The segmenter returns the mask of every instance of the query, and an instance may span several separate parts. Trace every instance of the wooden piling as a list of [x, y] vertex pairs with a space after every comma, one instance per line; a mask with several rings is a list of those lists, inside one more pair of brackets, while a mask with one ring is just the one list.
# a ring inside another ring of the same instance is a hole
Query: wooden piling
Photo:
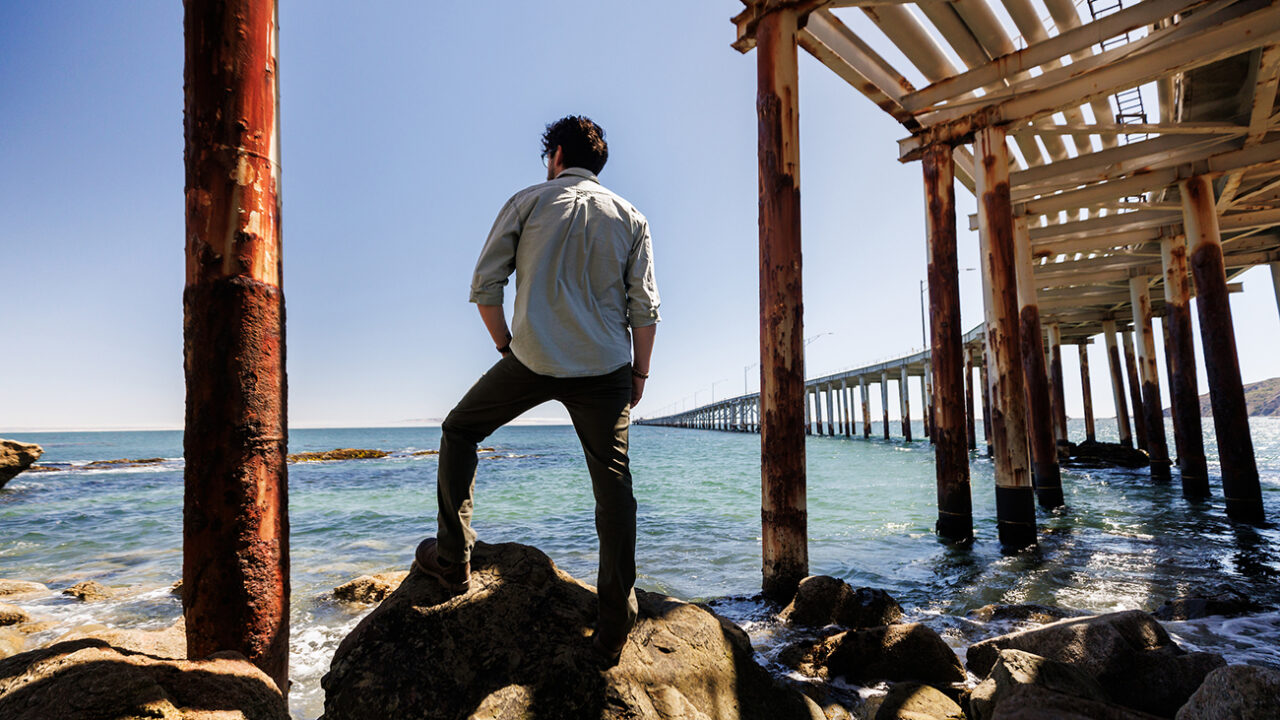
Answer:
[[904, 441], [908, 442], [912, 442], [912, 431], [910, 417], [909, 382], [908, 367], [904, 364], [901, 369], [899, 381], [901, 424]]
[[1061, 347], [1062, 343], [1060, 326], [1057, 322], [1049, 324], [1049, 344], [1050, 356], [1049, 375], [1052, 391], [1051, 397], [1054, 433], [1056, 443], [1065, 443], [1069, 441], [1065, 397], [1065, 389]]
[[760, 243], [760, 321], [762, 428], [762, 569], [764, 594], [776, 600], [790, 600], [800, 580], [808, 575], [805, 440], [804, 436], [803, 317], [799, 150], [797, 38], [797, 12], [788, 6], [766, 13], [757, 24], [759, 207]]
[[859, 376], [860, 392], [860, 398], [863, 421], [863, 435], [864, 439], [869, 439], [871, 434], [872, 425], [871, 421], [870, 406], [867, 381], [865, 376]]
[[[926, 149], [923, 159], [925, 190], [930, 331], [932, 363], [931, 404], [934, 409], [932, 436], [934, 442], [938, 513], [935, 529], [939, 536], [954, 541], [972, 539], [973, 525], [968, 449], [974, 442], [972, 368], [969, 354], [962, 344], [955, 212], [953, 150], [949, 145], [933, 145]], [[962, 392], [967, 391], [965, 407], [958, 407]]]
[[282, 286], [276, 5], [273, 0], [187, 0], [185, 7], [185, 69], [186, 279], [183, 297], [186, 406], [184, 441], [183, 600], [188, 656], [194, 661], [225, 650], [243, 654], [287, 693], [289, 630], [289, 533], [287, 501], [287, 437], [284, 300]]
[[1149, 292], [1150, 277], [1135, 277], [1130, 279], [1131, 304], [1134, 312], [1135, 340], [1138, 358], [1138, 368], [1142, 391], [1142, 407], [1147, 435], [1147, 448], [1153, 478], [1166, 479], [1170, 477], [1170, 465], [1165, 434], [1163, 408], [1160, 392], [1152, 313]]
[[1190, 254], [1190, 263], [1196, 289], [1200, 331], [1223, 478], [1223, 490], [1229, 517], [1239, 521], [1260, 524], [1265, 519], [1238, 358], [1233, 323], [1229, 301], [1219, 227], [1211, 181], [1203, 175], [1180, 182], [1184, 226]]
[[1028, 465], [1027, 415], [1020, 341], [1014, 233], [1009, 184], [1009, 157], [1003, 127], [987, 127], [977, 131], [975, 142], [975, 180], [979, 192], [978, 213], [986, 319], [985, 339], [990, 364], [988, 391], [990, 396], [998, 529], [1001, 544], [1007, 548], [1021, 548], [1036, 541], [1035, 500], [1030, 469]]
[[1184, 498], [1204, 498], [1210, 495], [1207, 464], [1204, 447], [1194, 349], [1194, 340], [1190, 312], [1190, 290], [1188, 281], [1187, 248], [1185, 235], [1165, 237], [1161, 243], [1166, 308], [1164, 326], [1167, 332], [1166, 347], [1172, 413], [1179, 466]]
[[1081, 380], [1081, 386], [1085, 427], [1086, 442], [1096, 442], [1096, 426], [1092, 403], [1091, 382], [1086, 341], [1082, 341], [1077, 345]]
[[973, 379], [973, 366], [972, 353], [964, 349], [964, 376], [967, 446], [968, 450], [976, 450], [976, 416]]
[[890, 429], [888, 405], [888, 378], [887, 371], [882, 371], [880, 384], [881, 390], [882, 409], [883, 419], [883, 436], [886, 441], [890, 439]]
[[1133, 447], [1132, 435], [1130, 429], [1127, 401], [1123, 378], [1124, 373], [1120, 357], [1116, 336], [1116, 324], [1114, 320], [1104, 320], [1103, 325], [1103, 333], [1108, 357], [1112, 389], [1118, 429], [1119, 442], [1126, 447]]
[[1125, 356], [1126, 372], [1128, 383], [1130, 404], [1133, 409], [1133, 425], [1136, 445], [1139, 450], [1147, 451], [1147, 436], [1145, 419], [1142, 407], [1141, 387], [1132, 334], [1129, 330], [1120, 330]]
[[1017, 218], [1014, 224], [1014, 240], [1016, 289], [1019, 317], [1019, 333], [1028, 428], [1033, 466], [1033, 478], [1036, 496], [1041, 506], [1050, 509], [1062, 506], [1064, 502], [1054, 431], [1048, 376], [1044, 354], [1039, 309], [1033, 274], [1034, 270], [1028, 224], [1026, 218]]

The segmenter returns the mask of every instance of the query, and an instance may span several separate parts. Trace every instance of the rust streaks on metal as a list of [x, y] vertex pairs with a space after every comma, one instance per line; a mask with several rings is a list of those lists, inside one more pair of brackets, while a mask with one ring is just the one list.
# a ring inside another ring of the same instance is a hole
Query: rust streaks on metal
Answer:
[[1113, 396], [1116, 412], [1118, 436], [1121, 444], [1127, 447], [1133, 447], [1133, 443], [1129, 420], [1129, 415], [1124, 383], [1124, 373], [1116, 337], [1116, 324], [1114, 320], [1105, 320], [1103, 324], [1103, 332], [1108, 359]]
[[1133, 411], [1133, 424], [1137, 448], [1146, 451], [1148, 447], [1146, 424], [1142, 403], [1141, 386], [1132, 333], [1122, 329], [1121, 334], [1124, 349], [1126, 370], [1130, 400]]
[[1188, 280], [1187, 247], [1185, 236], [1166, 237], [1161, 244], [1164, 271], [1166, 347], [1173, 423], [1184, 497], [1207, 498], [1210, 493], [1197, 386], [1193, 333], [1189, 306], [1190, 292]]
[[1051, 402], [1043, 344], [1040, 316], [1036, 295], [1029, 235], [1026, 218], [1015, 219], [1014, 236], [1017, 292], [1019, 308], [1019, 333], [1027, 417], [1036, 494], [1041, 506], [1050, 509], [1062, 506], [1064, 501], [1054, 433]]
[[1142, 392], [1142, 407], [1147, 435], [1147, 451], [1150, 458], [1152, 476], [1159, 479], [1168, 479], [1170, 463], [1164, 426], [1163, 409], [1159, 387], [1158, 364], [1156, 354], [1152, 312], [1149, 289], [1149, 277], [1130, 278], [1131, 303], [1134, 315], [1135, 341], [1138, 358], [1138, 369]]
[[1082, 342], [1077, 346], [1078, 351], [1084, 418], [1086, 430], [1086, 441], [1091, 442], [1096, 442], [1096, 426], [1092, 403], [1091, 380], [1087, 347], [1086, 343]]
[[188, 0], [185, 4], [185, 63], [186, 285], [183, 298], [186, 398], [184, 530], [184, 603], [189, 657], [201, 658], [220, 651], [242, 652], [287, 691], [289, 598], [284, 303], [281, 281], [276, 7], [273, 0]]

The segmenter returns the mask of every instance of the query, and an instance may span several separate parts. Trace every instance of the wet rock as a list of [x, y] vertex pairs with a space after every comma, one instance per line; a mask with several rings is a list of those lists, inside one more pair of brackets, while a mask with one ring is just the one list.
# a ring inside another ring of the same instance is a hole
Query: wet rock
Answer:
[[335, 588], [333, 594], [336, 599], [347, 602], [360, 603], [375, 603], [380, 602], [390, 595], [403, 581], [408, 575], [408, 571], [399, 571], [372, 575], [364, 575]]
[[184, 620], [180, 618], [173, 626], [159, 630], [145, 630], [112, 628], [99, 624], [86, 625], [76, 628], [60, 637], [51, 644], [87, 639], [95, 639], [100, 640], [117, 649], [163, 659], [186, 659], [186, 640]]
[[1177, 621], [1202, 618], [1212, 616], [1234, 617], [1267, 610], [1268, 608], [1233, 590], [1228, 589], [1221, 592], [1205, 595], [1189, 595], [1168, 600], [1152, 614], [1157, 618], [1166, 621]]
[[972, 692], [969, 698], [970, 720], [989, 720], [999, 705], [1015, 688], [1030, 685], [1055, 692], [1105, 703], [1110, 701], [1107, 694], [1093, 678], [1081, 671], [1067, 664], [1018, 650], [1001, 650], [989, 675]]
[[46, 593], [50, 591], [45, 585], [38, 583], [25, 581], [0, 579], [0, 597], [18, 597], [40, 593]]
[[170, 588], [170, 594], [182, 599], [184, 596], [184, 581], [179, 578]]
[[1021, 685], [1011, 690], [989, 720], [1159, 720], [1158, 716], [1152, 715], [1118, 705], [1064, 694], [1034, 685]]
[[1134, 469], [1149, 467], [1150, 459], [1147, 452], [1117, 443], [1105, 443], [1093, 441], [1086, 441], [1081, 443], [1069, 445], [1069, 458], [1062, 463], [1074, 467], [1120, 467]]
[[391, 455], [389, 451], [373, 449], [363, 449], [344, 448], [321, 452], [306, 452], [289, 454], [287, 458], [289, 463], [310, 462], [316, 462], [359, 459], [374, 459], [381, 458]]
[[964, 720], [965, 716], [960, 706], [950, 698], [931, 686], [918, 683], [898, 683], [893, 685], [874, 716], [874, 720]]
[[62, 594], [74, 597], [79, 600], [87, 602], [97, 601], [107, 599], [114, 595], [114, 590], [95, 581], [90, 580], [78, 583], [62, 591]]
[[56, 621], [40, 621], [30, 622], [15, 626], [16, 630], [28, 636], [54, 629], [59, 625]]
[[598, 609], [594, 589], [559, 571], [547, 556], [531, 546], [478, 544], [472, 554], [471, 590], [452, 598], [436, 580], [416, 569], [342, 642], [323, 681], [326, 720], [379, 717], [454, 718], [592, 717], [604, 720], [739, 717], [744, 719], [817, 720], [823, 716], [819, 708], [802, 694], [775, 681], [754, 659], [750, 640], [740, 628], [699, 607], [653, 593], [638, 592], [640, 617], [615, 667], [604, 669], [591, 651], [588, 637]]
[[1280, 671], [1272, 668], [1244, 665], [1231, 665], [1219, 668], [1208, 674], [1202, 684], [1176, 715], [1176, 720], [1217, 720], [1225, 718], [1236, 720], [1270, 720], [1280, 714]]
[[161, 660], [144, 655], [118, 651], [100, 640], [84, 639], [24, 653], [0, 663], [0, 716], [10, 720], [45, 720], [49, 718], [159, 718], [175, 720], [289, 720], [283, 696], [267, 676], [241, 656], [228, 653], [203, 661]]
[[5, 603], [0, 603], [0, 626], [10, 626], [30, 622], [30, 616], [23, 610], [17, 606]]
[[1205, 674], [1225, 663], [1220, 656], [1207, 653], [1188, 653], [1177, 646], [1158, 622], [1147, 613], [1140, 611], [1128, 611], [1096, 616], [1067, 619], [1039, 627], [984, 640], [969, 647], [967, 657], [969, 670], [980, 676], [987, 675], [1003, 649], [1016, 649], [1072, 665], [1095, 679], [1114, 702], [1138, 710], [1171, 717], [1200, 684]]
[[980, 607], [968, 612], [966, 616], [985, 622], [1002, 621], [1027, 622], [1037, 624], [1045, 624], [1072, 616], [1076, 613], [1049, 606], [1030, 603], [1009, 605], [991, 604]]
[[43, 449], [38, 445], [3, 439], [0, 439], [0, 489], [4, 486], [7, 482], [31, 466], [43, 453]]
[[26, 634], [19, 631], [13, 628], [5, 627], [0, 628], [0, 660], [16, 655], [22, 652], [26, 642]]
[[852, 629], [875, 627], [894, 623], [902, 618], [902, 608], [886, 591], [864, 587], [854, 590], [847, 582], [827, 576], [810, 576], [801, 581], [793, 599], [780, 614], [780, 620], [792, 624], [818, 626], [836, 624]]
[[838, 633], [817, 643], [803, 642], [784, 649], [779, 656], [779, 661], [807, 675], [823, 678], [842, 678], [861, 684], [876, 680], [924, 682], [933, 685], [949, 685], [965, 681], [965, 672], [954, 652], [935, 631], [919, 623], [890, 625]]
[[103, 460], [90, 462], [77, 468], [81, 470], [95, 470], [117, 468], [135, 467], [160, 464], [165, 462], [165, 458], [160, 458], [148, 458]]

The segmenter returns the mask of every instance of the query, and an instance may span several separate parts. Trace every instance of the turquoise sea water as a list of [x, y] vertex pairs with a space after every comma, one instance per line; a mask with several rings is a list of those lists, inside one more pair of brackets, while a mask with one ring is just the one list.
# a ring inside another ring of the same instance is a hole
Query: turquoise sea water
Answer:
[[[1219, 485], [1208, 503], [1182, 500], [1176, 475], [1172, 484], [1154, 484], [1145, 471], [1064, 470], [1067, 510], [1040, 514], [1040, 545], [1015, 556], [1002, 556], [995, 541], [993, 478], [989, 461], [975, 453], [973, 479], [977, 540], [971, 548], [946, 547], [931, 534], [936, 514], [932, 452], [928, 443], [837, 438], [810, 437], [807, 447], [811, 571], [889, 590], [907, 609], [909, 617], [930, 623], [958, 648], [998, 630], [964, 618], [965, 611], [989, 603], [1039, 602], [1087, 612], [1156, 607], [1173, 595], [1229, 586], [1270, 605], [1280, 604], [1280, 529], [1238, 526], [1225, 518]], [[19, 603], [37, 618], [59, 623], [35, 641], [50, 640], [81, 623], [100, 622], [123, 627], [164, 627], [181, 615], [180, 603], [168, 591], [181, 569], [182, 451], [180, 432], [19, 433], [9, 437], [44, 445], [43, 463], [69, 468], [62, 472], [20, 475], [0, 492], [0, 577], [45, 582], [54, 592]], [[292, 592], [291, 709], [298, 718], [314, 718], [322, 711], [319, 681], [337, 644], [367, 610], [332, 602], [331, 589], [361, 574], [407, 569], [418, 540], [434, 533], [436, 459], [409, 453], [438, 447], [439, 428], [291, 430], [290, 452], [348, 447], [385, 449], [394, 453], [385, 459], [290, 465]], [[759, 437], [755, 435], [653, 427], [632, 428], [632, 457], [639, 511], [639, 586], [687, 599], [707, 600], [748, 628], [767, 662], [786, 637], [754, 594], [759, 588]], [[597, 556], [590, 488], [577, 438], [569, 427], [508, 427], [483, 443], [496, 449], [480, 465], [474, 524], [482, 540], [523, 542], [539, 547], [571, 574], [593, 583]], [[1280, 613], [1265, 613], [1246, 618], [1167, 624], [1186, 645], [1225, 653], [1231, 661], [1280, 664]], [[1253, 419], [1252, 426], [1268, 518], [1280, 518], [1280, 419]], [[106, 603], [79, 604], [56, 591], [87, 578], [117, 587], [120, 595]], [[74, 469], [90, 460], [167, 457], [157, 466], [95, 470]], [[1114, 422], [1099, 420], [1100, 440], [1114, 434]]]

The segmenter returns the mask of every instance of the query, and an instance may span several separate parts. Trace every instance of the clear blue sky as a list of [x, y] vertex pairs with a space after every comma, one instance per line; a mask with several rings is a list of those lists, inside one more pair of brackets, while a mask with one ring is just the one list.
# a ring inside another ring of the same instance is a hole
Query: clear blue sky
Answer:
[[[647, 395], [636, 413], [653, 414], [671, 404], [717, 397], [743, 392], [743, 368], [758, 359], [755, 121], [755, 58], [730, 49], [738, 0], [623, 2], [617, 0], [469, 3], [382, 2], [365, 4], [280, 0], [285, 291], [288, 313], [290, 420], [294, 426], [395, 424], [442, 417], [496, 355], [466, 295], [472, 266], [495, 213], [513, 191], [542, 179], [538, 140], [544, 124], [567, 113], [588, 114], [607, 130], [612, 155], [601, 179], [646, 212], [653, 230], [663, 317]], [[181, 427], [184, 401], [181, 340], [183, 266], [182, 7], [173, 0], [115, 3], [64, 0], [56, 3], [5, 3], [0, 11], [0, 239], [5, 264], [0, 301], [8, 320], [0, 360], [0, 429]], [[809, 346], [810, 375], [824, 374], [920, 346], [919, 283], [925, 272], [920, 167], [896, 163], [896, 144], [905, 131], [868, 101], [802, 52], [801, 104], [806, 336], [822, 335]], [[1265, 271], [1253, 271], [1233, 301], [1246, 381], [1278, 375], [1276, 302]], [[965, 328], [981, 319], [977, 273], [961, 277]], [[1094, 394], [1099, 415], [1111, 412], [1104, 354], [1094, 351]], [[1080, 414], [1074, 354], [1067, 354], [1069, 411]], [[961, 267], [976, 266], [976, 235], [961, 236]], [[564, 418], [557, 405], [531, 411], [537, 418]], [[960, 213], [973, 212], [973, 198], [959, 190]], [[843, 10], [861, 33], [868, 26]]]

